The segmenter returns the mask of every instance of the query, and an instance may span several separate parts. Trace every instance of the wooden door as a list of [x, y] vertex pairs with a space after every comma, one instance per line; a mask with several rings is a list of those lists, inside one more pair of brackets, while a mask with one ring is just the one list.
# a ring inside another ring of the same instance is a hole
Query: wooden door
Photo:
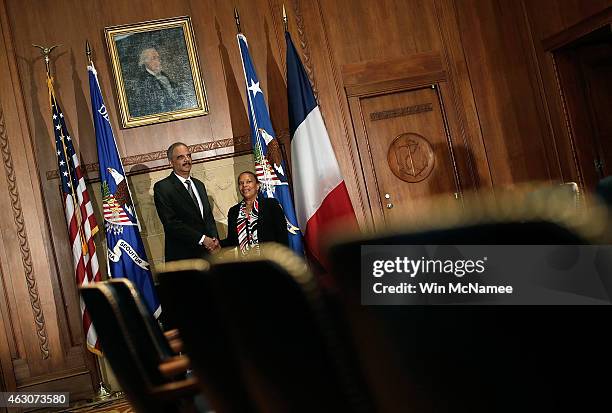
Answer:
[[579, 38], [568, 45], [553, 51], [568, 124], [570, 128], [574, 154], [580, 175], [581, 185], [589, 191], [594, 190], [598, 181], [605, 176], [612, 175], [612, 117], [610, 117], [610, 108], [612, 104], [612, 32], [609, 25]]
[[600, 178], [612, 174], [612, 119], [610, 112], [612, 105], [612, 35], [607, 42], [585, 47], [580, 54], [581, 65], [585, 88], [585, 94], [593, 131], [593, 140], [596, 156], [594, 164]]
[[362, 120], [354, 124], [362, 163], [366, 172], [366, 180], [375, 228], [392, 225], [401, 224], [419, 205], [419, 199], [445, 194], [450, 197], [460, 197], [461, 187], [454, 157], [452, 145], [441, 104], [440, 88], [436, 84], [381, 93], [349, 99], [352, 118]]

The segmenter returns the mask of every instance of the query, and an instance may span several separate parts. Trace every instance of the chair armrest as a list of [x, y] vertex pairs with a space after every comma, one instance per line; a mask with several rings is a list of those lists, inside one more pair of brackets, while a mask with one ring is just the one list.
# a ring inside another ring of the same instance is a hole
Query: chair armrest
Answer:
[[190, 359], [186, 356], [182, 355], [169, 358], [165, 360], [159, 364], [158, 368], [160, 372], [164, 377], [171, 378], [180, 374], [185, 373], [190, 366]]
[[173, 352], [178, 353], [176, 354], [183, 352], [184, 347], [183, 342], [180, 338], [175, 338], [168, 341], [169, 345]]
[[171, 340], [180, 338], [180, 333], [178, 329], [171, 329], [173, 330], [164, 331], [164, 336], [165, 334], [166, 339]]
[[194, 376], [186, 379], [172, 382], [163, 385], [157, 386], [151, 389], [151, 396], [152, 396], [159, 400], [174, 400], [181, 397], [187, 397], [194, 396], [200, 392], [200, 388], [198, 380]]

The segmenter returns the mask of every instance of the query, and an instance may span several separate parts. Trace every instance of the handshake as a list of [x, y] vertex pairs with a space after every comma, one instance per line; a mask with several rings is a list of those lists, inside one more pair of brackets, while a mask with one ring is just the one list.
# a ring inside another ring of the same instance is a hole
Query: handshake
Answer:
[[218, 239], [214, 237], [210, 237], [206, 236], [203, 242], [203, 246], [210, 252], [214, 254], [218, 252], [221, 248], [220, 244]]

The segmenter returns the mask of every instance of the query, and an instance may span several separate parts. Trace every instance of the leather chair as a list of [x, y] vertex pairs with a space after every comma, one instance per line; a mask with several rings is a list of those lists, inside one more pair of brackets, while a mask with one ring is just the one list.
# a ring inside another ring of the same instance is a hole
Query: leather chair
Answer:
[[159, 287], [165, 298], [163, 310], [170, 324], [177, 327], [183, 342], [184, 351], [189, 355], [193, 369], [198, 379], [203, 393], [209, 401], [214, 411], [220, 413], [247, 413], [257, 411], [248, 393], [240, 374], [239, 361], [229, 337], [227, 321], [219, 309], [218, 302], [219, 298], [215, 295], [211, 286], [209, 263], [203, 260], [185, 260], [167, 263], [163, 271], [158, 274]]
[[178, 304], [175, 318], [194, 369], [203, 384], [207, 386], [204, 390], [216, 411], [224, 412], [253, 411], [272, 412], [363, 412], [372, 411], [367, 389], [363, 387], [356, 359], [351, 358], [350, 344], [344, 340], [329, 309], [319, 291], [316, 281], [306, 267], [304, 261], [294, 255], [292, 251], [280, 245], [268, 244], [261, 247], [261, 255], [239, 260], [232, 258], [216, 260], [210, 269], [205, 262], [179, 262], [169, 264], [159, 276], [160, 285]]
[[333, 306], [324, 297], [317, 281], [308, 269], [305, 262], [286, 247], [276, 244], [264, 244], [259, 255], [255, 254], [239, 259], [231, 258], [214, 261], [211, 270], [211, 281], [220, 310], [226, 318], [234, 349], [240, 356], [241, 371], [248, 389], [260, 410], [270, 412], [373, 412], [368, 390], [364, 384], [359, 366], [351, 345], [343, 334], [341, 320], [337, 318]]
[[[170, 349], [162, 334], [127, 280], [114, 280], [109, 282], [100, 282], [80, 288], [81, 295], [92, 319], [105, 356], [108, 360], [123, 390], [137, 412], [158, 413], [193, 412], [193, 398], [198, 392], [197, 380], [193, 378], [183, 379], [166, 377], [177, 375], [178, 371]], [[170, 362], [172, 368], [165, 366], [163, 362]]]

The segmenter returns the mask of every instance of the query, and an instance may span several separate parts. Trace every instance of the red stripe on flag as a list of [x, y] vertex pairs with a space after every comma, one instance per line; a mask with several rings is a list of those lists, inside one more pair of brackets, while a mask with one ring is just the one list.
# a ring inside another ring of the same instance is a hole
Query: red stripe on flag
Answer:
[[317, 261], [327, 269], [329, 268], [323, 252], [323, 242], [330, 233], [342, 226], [342, 232], [360, 231], [355, 215], [344, 181], [337, 186], [326, 196], [321, 205], [308, 221], [304, 237], [308, 253], [314, 257]]

